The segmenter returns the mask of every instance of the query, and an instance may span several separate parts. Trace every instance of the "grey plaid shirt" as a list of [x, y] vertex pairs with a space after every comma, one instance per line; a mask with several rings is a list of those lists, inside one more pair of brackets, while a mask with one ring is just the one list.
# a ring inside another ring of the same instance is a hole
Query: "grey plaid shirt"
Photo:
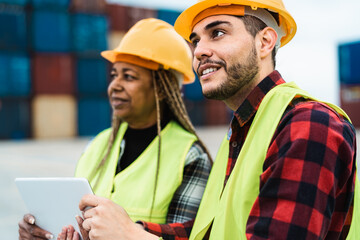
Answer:
[[185, 165], [182, 184], [178, 188], [174, 195], [169, 207], [167, 218], [167, 223], [182, 223], [194, 219], [196, 215], [208, 178], [211, 168], [211, 162], [208, 155], [204, 150], [199, 143], [195, 142], [190, 149], [186, 157]]

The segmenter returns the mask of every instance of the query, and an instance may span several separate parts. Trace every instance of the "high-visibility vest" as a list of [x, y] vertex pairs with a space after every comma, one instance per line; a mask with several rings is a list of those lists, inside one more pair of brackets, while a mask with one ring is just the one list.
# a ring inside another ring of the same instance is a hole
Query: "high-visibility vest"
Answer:
[[[210, 240], [230, 240], [246, 239], [246, 226], [249, 215], [255, 201], [259, 194], [260, 176], [263, 171], [263, 165], [269, 145], [278, 124], [286, 108], [296, 95], [309, 99], [314, 99], [307, 93], [299, 88], [293, 83], [284, 83], [273, 88], [264, 98], [256, 114], [234, 168], [224, 189], [223, 186], [226, 172], [229, 150], [229, 141], [226, 135], [221, 145], [211, 172], [209, 178], [195, 221], [189, 240], [202, 240], [211, 225]], [[359, 181], [356, 176], [356, 181], [354, 213], [348, 239], [360, 239], [359, 222], [360, 215], [359, 198]], [[341, 115], [349, 119], [345, 112], [336, 106], [331, 104], [327, 104]]]
[[[183, 129], [179, 124], [171, 120], [161, 132], [161, 151], [156, 193], [150, 220], [150, 212], [154, 193], [158, 151], [158, 135], [134, 162], [115, 176], [119, 155], [120, 145], [127, 128], [126, 122], [121, 125], [113, 146], [106, 162], [103, 167], [99, 182], [94, 190], [96, 195], [108, 198], [112, 200], [123, 207], [134, 221], [140, 220], [158, 223], [166, 223], [166, 218], [169, 206], [175, 192], [182, 182], [183, 172], [186, 156], [194, 142], [197, 140], [196, 136]], [[77, 166], [75, 176], [89, 178], [94, 168], [96, 168], [104, 156], [107, 148], [111, 129], [107, 129], [102, 132], [96, 137], [80, 159]], [[99, 170], [92, 179], [88, 179], [91, 185], [94, 186], [100, 174]]]

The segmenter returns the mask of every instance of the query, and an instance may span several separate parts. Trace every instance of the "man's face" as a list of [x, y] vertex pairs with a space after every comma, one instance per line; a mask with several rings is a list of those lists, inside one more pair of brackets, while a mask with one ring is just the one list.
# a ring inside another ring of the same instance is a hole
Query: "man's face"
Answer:
[[205, 18], [194, 26], [190, 39], [192, 43], [194, 54], [193, 66], [200, 80], [204, 96], [212, 99], [225, 100], [240, 92], [247, 93], [246, 88], [250, 86], [259, 70], [257, 53], [254, 39], [246, 30], [243, 22], [240, 18], [228, 15], [217, 15]]

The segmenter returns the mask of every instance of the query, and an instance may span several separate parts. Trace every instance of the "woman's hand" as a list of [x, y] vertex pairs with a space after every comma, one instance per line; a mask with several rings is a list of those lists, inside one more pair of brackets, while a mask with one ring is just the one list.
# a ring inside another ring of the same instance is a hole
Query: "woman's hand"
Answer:
[[141, 225], [133, 222], [123, 208], [111, 201], [111, 200], [93, 195], [85, 195], [81, 200], [79, 206], [80, 210], [85, 212], [83, 213], [84, 219], [81, 224], [81, 220], [77, 218], [78, 222], [83, 228], [83, 229], [89, 233], [89, 239], [94, 240], [116, 240], [120, 239], [125, 240], [136, 240], [140, 239], [145, 240], [158, 240], [158, 237], [145, 231]]
[[44, 239], [48, 240], [49, 239], [53, 239], [53, 235], [49, 232], [39, 227], [35, 224], [35, 217], [29, 214], [25, 214], [23, 218], [18, 224], [19, 228], [19, 239], [21, 240], [40, 239]]

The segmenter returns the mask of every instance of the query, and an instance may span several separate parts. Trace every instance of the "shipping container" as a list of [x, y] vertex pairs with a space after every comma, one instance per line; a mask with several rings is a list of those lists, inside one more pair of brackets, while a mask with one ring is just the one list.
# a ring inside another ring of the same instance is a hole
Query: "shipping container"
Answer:
[[360, 84], [360, 57], [359, 59], [360, 53], [360, 41], [358, 42], [348, 43], [339, 45], [338, 49], [339, 65], [339, 73], [340, 83], [343, 84]]
[[37, 10], [32, 12], [31, 22], [32, 24], [31, 30], [32, 42], [32, 49], [36, 52], [69, 52], [71, 49], [70, 38], [71, 33], [70, 18], [69, 14], [65, 11], [51, 11]]
[[83, 97], [78, 99], [78, 136], [95, 136], [101, 131], [107, 128], [111, 127], [111, 108], [107, 97]]
[[71, 95], [35, 95], [32, 101], [32, 121], [33, 137], [41, 139], [50, 138], [65, 138], [72, 137], [76, 136], [77, 130], [77, 108], [76, 99]]
[[13, 51], [27, 51], [28, 47], [27, 15], [24, 9], [21, 7], [11, 5], [1, 5], [0, 10], [0, 50]]
[[113, 49], [117, 48], [123, 38], [126, 33], [127, 32], [119, 31], [110, 31], [108, 35], [108, 49]]
[[183, 85], [184, 98], [194, 101], [200, 101], [204, 99], [204, 97], [202, 93], [202, 90], [200, 82], [197, 76], [194, 82], [190, 84]]
[[101, 51], [107, 50], [108, 21], [107, 17], [105, 15], [83, 14], [72, 14], [72, 41], [73, 49], [76, 53], [84, 55], [91, 55], [99, 56]]
[[14, 53], [0, 52], [0, 97], [24, 97], [29, 96], [31, 89], [30, 64], [30, 60], [26, 54], [20, 53]]
[[340, 98], [341, 108], [347, 113], [355, 127], [358, 128], [360, 127], [360, 84], [355, 84], [349, 85], [341, 84], [340, 89]]
[[73, 56], [69, 54], [65, 54], [35, 53], [32, 60], [33, 62], [33, 69], [32, 74], [33, 78], [33, 94], [75, 94], [75, 85], [76, 87], [75, 75], [74, 60]]
[[0, 98], [0, 139], [20, 139], [29, 138], [31, 133], [30, 114], [30, 106], [28, 98]]
[[153, 9], [148, 8], [134, 7], [130, 6], [132, 7], [129, 7], [127, 12], [129, 20], [129, 29], [139, 21], [143, 19], [150, 18], [157, 18], [157, 11]]
[[206, 118], [205, 120], [206, 115], [205, 112], [205, 108], [206, 102], [204, 101], [199, 101], [189, 100], [185, 99], [184, 102], [189, 116], [191, 121], [194, 126], [204, 126], [206, 123]]
[[135, 23], [142, 19], [149, 18], [157, 18], [157, 11], [153, 9], [136, 7], [120, 5], [118, 4], [108, 4], [107, 7], [107, 11], [109, 18], [109, 22], [110, 30], [127, 32]]
[[94, 58], [78, 57], [76, 60], [76, 74], [77, 88], [77, 92], [79, 96], [107, 96], [107, 89], [109, 81], [110, 71], [110, 65], [108, 61], [102, 58], [98, 57], [99, 58]]
[[105, 14], [106, 12], [106, 0], [71, 0], [70, 9], [71, 11], [81, 13], [92, 13]]
[[14, 5], [25, 6], [31, 1], [29, 0], [0, 0], [0, 4], [5, 4]]
[[211, 100], [207, 99], [206, 101], [205, 108], [205, 125], [210, 125], [208, 126], [217, 125], [228, 125], [230, 122], [232, 111], [226, 106], [224, 102], [217, 100]]
[[31, 0], [33, 8], [38, 9], [46, 9], [51, 10], [49, 9], [60, 10], [67, 10], [69, 9], [70, 1], [72, 0]]
[[172, 10], [163, 9], [159, 9], [157, 12], [157, 18], [162, 20], [172, 25], [174, 25], [175, 22], [177, 18], [181, 13], [180, 11]]
[[107, 15], [109, 19], [109, 27], [110, 31], [118, 31], [127, 32], [129, 29], [129, 20], [127, 12], [128, 12], [128, 7], [126, 6], [121, 5], [117, 4], [107, 4], [106, 9]]

